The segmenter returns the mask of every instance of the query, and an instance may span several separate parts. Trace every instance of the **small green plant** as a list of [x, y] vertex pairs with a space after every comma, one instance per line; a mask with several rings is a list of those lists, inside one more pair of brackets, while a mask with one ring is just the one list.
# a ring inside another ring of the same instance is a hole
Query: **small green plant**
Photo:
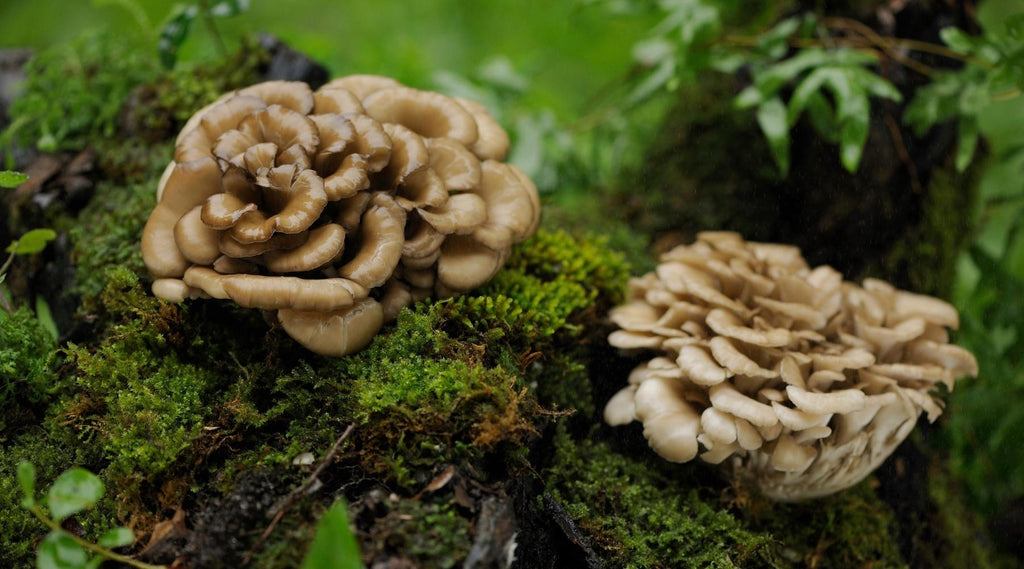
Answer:
[[[0, 135], [0, 149], [7, 150], [14, 146], [33, 146], [44, 152], [79, 151], [93, 141], [113, 137], [118, 127], [117, 122], [125, 101], [137, 85], [155, 76], [155, 57], [130, 37], [90, 31], [65, 44], [55, 46], [39, 52], [27, 64], [25, 70], [27, 76], [22, 94], [7, 109], [12, 122]], [[7, 166], [12, 167], [13, 155], [8, 151]]]
[[342, 500], [338, 500], [318, 522], [315, 538], [302, 564], [300, 569], [360, 569], [364, 566], [361, 561], [357, 542], [350, 528], [347, 512], [347, 504]]
[[193, 5], [177, 5], [161, 29], [157, 46], [161, 62], [167, 70], [173, 68], [176, 62], [179, 50], [187, 38], [194, 22], [198, 19], [202, 21], [209, 33], [221, 57], [226, 56], [227, 52], [223, 40], [216, 26], [215, 19], [237, 16], [248, 10], [249, 6], [249, 0], [228, 0], [212, 3], [208, 0], [199, 0]]
[[[806, 111], [815, 129], [828, 141], [839, 144], [842, 165], [851, 173], [857, 170], [869, 131], [871, 97], [902, 101], [902, 96], [896, 87], [867, 68], [879, 63], [876, 55], [847, 48], [834, 49], [808, 48], [790, 58], [757, 68], [753, 75], [753, 84], [740, 93], [734, 101], [738, 109], [757, 108], [758, 123], [768, 142], [779, 171], [784, 175], [789, 171], [790, 130]], [[800, 77], [787, 102], [783, 101], [781, 92], [785, 86]], [[796, 18], [782, 21], [776, 28], [798, 30]]]
[[17, 475], [24, 497], [21, 504], [51, 531], [39, 544], [37, 552], [37, 567], [41, 569], [95, 569], [108, 560], [129, 565], [141, 569], [158, 569], [164, 566], [150, 565], [111, 550], [129, 545], [134, 541], [134, 533], [126, 527], [115, 527], [103, 533], [94, 543], [67, 532], [61, 526], [61, 522], [73, 515], [92, 507], [103, 496], [104, 488], [102, 481], [89, 471], [78, 467], [67, 470], [56, 479], [45, 497], [40, 500], [36, 499], [36, 468], [29, 462], [23, 461], [17, 466]]
[[[16, 256], [33, 254], [42, 251], [48, 242], [56, 238], [56, 232], [51, 229], [35, 229], [26, 233], [9, 245], [6, 249], [8, 256], [0, 267], [0, 286], [4, 283], [6, 275]], [[14, 188], [27, 181], [29, 177], [22, 173], [4, 170], [0, 172], [0, 188]], [[0, 307], [10, 315], [13, 310], [5, 289], [0, 287]], [[49, 314], [49, 307], [41, 297], [37, 301], [37, 305]], [[52, 317], [48, 320], [52, 323]]]
[[905, 121], [913, 127], [920, 137], [938, 123], [955, 120], [958, 126], [958, 150], [955, 167], [962, 172], [972, 161], [980, 134], [979, 115], [993, 103], [1019, 97], [1024, 89], [1024, 11], [1005, 18], [1003, 30], [993, 30], [983, 36], [973, 37], [956, 28], [946, 28], [941, 31], [941, 37], [949, 49], [965, 61], [965, 65], [959, 70], [934, 75], [930, 83], [919, 89], [904, 115]]

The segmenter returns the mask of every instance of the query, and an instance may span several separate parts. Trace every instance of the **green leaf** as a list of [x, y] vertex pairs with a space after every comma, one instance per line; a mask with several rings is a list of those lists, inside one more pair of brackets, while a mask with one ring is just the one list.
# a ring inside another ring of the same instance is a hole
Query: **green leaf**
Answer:
[[758, 123], [768, 142], [774, 159], [782, 176], [786, 176], [788, 172], [790, 155], [789, 154], [789, 128], [787, 122], [787, 112], [786, 107], [779, 97], [774, 97], [762, 103], [758, 108], [757, 115]]
[[347, 514], [347, 504], [339, 499], [320, 520], [317, 525], [316, 536], [302, 564], [300, 569], [359, 569], [363, 567], [355, 538], [350, 529]]
[[867, 138], [869, 127], [869, 119], [867, 115], [861, 115], [851, 118], [842, 124], [840, 132], [840, 152], [842, 165], [853, 174], [858, 168], [859, 164]]
[[813, 48], [802, 51], [793, 57], [780, 62], [755, 75], [754, 84], [765, 98], [775, 95], [784, 85], [808, 69], [824, 65], [830, 57], [824, 50]]
[[98, 544], [104, 548], [112, 549], [129, 545], [134, 542], [134, 534], [130, 529], [123, 527], [116, 527], [105, 532], [98, 538]]
[[190, 6], [178, 5], [167, 21], [161, 29], [157, 45], [160, 59], [165, 68], [169, 69], [173, 68], [176, 61], [178, 52], [186, 39], [190, 29], [198, 14], [196, 6]]
[[795, 125], [803, 111], [813, 95], [820, 94], [820, 89], [827, 79], [829, 72], [828, 68], [819, 68], [810, 73], [798, 84], [790, 98], [787, 113], [787, 122], [790, 126]]
[[20, 461], [17, 467], [17, 478], [22, 490], [24, 497], [34, 503], [36, 484], [36, 470], [33, 464], [27, 461]]
[[983, 78], [974, 79], [966, 72], [940, 73], [933, 76], [931, 83], [918, 88], [914, 96], [904, 112], [903, 118], [904, 122], [912, 126], [917, 136], [922, 136], [935, 124], [955, 116], [964, 105], [964, 92], [970, 89], [972, 84], [980, 87]]
[[638, 63], [647, 67], [652, 67], [662, 62], [664, 59], [674, 57], [675, 51], [675, 45], [664, 37], [656, 37], [637, 42], [632, 49], [632, 53], [634, 60]]
[[529, 87], [531, 82], [524, 76], [517, 72], [511, 61], [505, 56], [496, 56], [488, 60], [478, 68], [476, 74], [484, 84], [504, 90], [511, 93], [524, 93]]
[[657, 92], [665, 88], [676, 75], [676, 70], [675, 61], [672, 57], [664, 60], [639, 84], [634, 89], [626, 101], [626, 107], [633, 107], [647, 100]]
[[37, 318], [44, 329], [55, 339], [59, 339], [59, 332], [48, 303], [41, 295], [36, 295], [35, 308]]
[[789, 48], [787, 40], [791, 36], [800, 28], [803, 21], [802, 17], [791, 17], [781, 21], [772, 28], [760, 36], [758, 38], [756, 47], [757, 51], [772, 59], [778, 59], [784, 56], [787, 52]]
[[226, 0], [212, 5], [209, 9], [210, 16], [221, 18], [235, 16], [246, 12], [249, 8], [250, 4], [249, 0]]
[[25, 174], [8, 170], [0, 171], [0, 187], [7, 188], [15, 188], [29, 179], [29, 176]]
[[760, 104], [765, 99], [765, 95], [756, 86], [751, 85], [740, 92], [733, 101], [734, 108], [742, 110], [752, 108]]
[[859, 67], [851, 67], [844, 70], [852, 80], [860, 85], [863, 90], [873, 97], [883, 98], [898, 102], [902, 101], [903, 97], [899, 90], [891, 83], [872, 71]]
[[977, 46], [977, 40], [968, 35], [963, 31], [954, 27], [947, 27], [940, 30], [939, 34], [942, 41], [954, 51], [964, 54], [970, 54], [974, 52]]
[[730, 74], [734, 73], [747, 63], [747, 56], [740, 52], [728, 50], [720, 46], [715, 46], [710, 49], [708, 55], [709, 55], [708, 64], [710, 68], [721, 73]]
[[831, 104], [824, 94], [819, 91], [811, 95], [807, 102], [806, 110], [813, 126], [820, 135], [828, 142], [832, 144], [839, 144], [839, 126], [835, 117], [835, 113]]
[[56, 238], [57, 234], [51, 229], [36, 229], [28, 232], [7, 247], [6, 252], [21, 255], [32, 254], [37, 253], [45, 249], [47, 243]]
[[958, 122], [958, 139], [955, 163], [957, 171], [961, 172], [965, 171], [970, 164], [975, 152], [979, 136], [979, 125], [976, 117], [972, 116], [962, 116]]
[[62, 531], [53, 531], [46, 536], [38, 546], [37, 555], [37, 569], [85, 569], [88, 561], [88, 555], [85, 549], [73, 540], [70, 535]]
[[95, 504], [102, 496], [104, 492], [102, 481], [95, 475], [83, 468], [75, 467], [66, 471], [58, 477], [49, 491], [47, 499], [49, 508], [55, 520], [60, 521]]
[[1021, 12], [1006, 18], [1004, 22], [1006, 35], [1010, 40], [1018, 42], [1024, 42], [1024, 12]]

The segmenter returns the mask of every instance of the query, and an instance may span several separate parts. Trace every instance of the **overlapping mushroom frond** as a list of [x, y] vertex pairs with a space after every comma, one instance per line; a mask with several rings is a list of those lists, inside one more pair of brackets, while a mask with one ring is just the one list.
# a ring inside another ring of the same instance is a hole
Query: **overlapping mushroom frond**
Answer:
[[174, 159], [159, 182], [158, 202], [143, 231], [142, 250], [156, 296], [176, 302], [191, 297], [230, 299], [243, 306], [275, 311], [284, 329], [307, 348], [325, 355], [342, 355], [362, 348], [384, 323], [410, 302], [432, 295], [446, 296], [475, 288], [490, 279], [503, 266], [512, 245], [532, 235], [539, 221], [540, 207], [536, 187], [518, 168], [502, 162], [510, 143], [504, 131], [480, 104], [409, 88], [385, 77], [359, 75], [336, 79], [314, 92], [305, 83], [277, 81], [262, 83], [227, 94], [192, 116], [178, 136]]
[[958, 327], [957, 310], [939, 299], [898, 290], [883, 281], [868, 279], [860, 286], [846, 281], [828, 265], [810, 269], [796, 247], [747, 242], [734, 233], [705, 232], [691, 245], [678, 247], [663, 255], [655, 271], [631, 281], [631, 301], [613, 310], [610, 317], [621, 329], [610, 334], [609, 343], [622, 349], [653, 349], [658, 355], [632, 371], [627, 385], [606, 404], [605, 420], [614, 426], [640, 420], [651, 448], [670, 461], [685, 462], [697, 457], [715, 464], [725, 462], [752, 478], [766, 494], [780, 500], [795, 500], [826, 495], [851, 486], [872, 472], [909, 433], [923, 410], [932, 422], [943, 410], [936, 393], [940, 384], [951, 390], [957, 376], [977, 375], [977, 364], [971, 352], [949, 343], [947, 329]]

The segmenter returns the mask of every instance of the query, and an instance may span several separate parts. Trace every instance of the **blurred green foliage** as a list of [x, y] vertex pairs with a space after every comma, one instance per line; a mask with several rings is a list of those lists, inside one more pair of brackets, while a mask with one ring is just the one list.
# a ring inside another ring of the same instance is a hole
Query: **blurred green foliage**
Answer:
[[155, 76], [154, 60], [146, 51], [113, 33], [96, 30], [75, 36], [70, 42], [47, 48], [32, 58], [27, 67], [27, 84], [23, 86], [24, 95], [15, 100], [8, 112], [11, 123], [0, 138], [0, 151], [6, 151], [11, 143], [36, 147], [42, 151], [81, 150], [87, 142], [113, 137], [117, 128], [117, 120], [131, 89]]
[[[1024, 414], [1020, 402], [1024, 400], [1024, 129], [1020, 120], [1024, 115], [1024, 96], [1019, 96], [1024, 83], [1020, 63], [1024, 50], [1024, 6], [1009, 0], [994, 0], [985, 4], [979, 16], [986, 30], [981, 39], [953, 37], [954, 48], [967, 50], [969, 45], [1000, 54], [999, 65], [964, 67], [963, 74], [983, 77], [977, 85], [960, 87], [954, 111], [946, 98], [939, 98], [939, 117], [961, 122], [961, 144], [965, 143], [963, 121], [976, 122], [979, 135], [986, 141], [989, 150], [971, 217], [974, 230], [970, 245], [959, 257], [953, 299], [961, 313], [962, 327], [956, 340], [976, 354], [981, 369], [978, 379], [962, 381], [952, 393], [948, 427], [942, 431], [951, 445], [954, 471], [965, 479], [972, 501], [989, 513], [998, 512], [1010, 500], [1024, 495], [1024, 446], [1014, 442], [1016, 434], [1024, 430]], [[978, 107], [963, 107], [973, 88], [985, 102]]]

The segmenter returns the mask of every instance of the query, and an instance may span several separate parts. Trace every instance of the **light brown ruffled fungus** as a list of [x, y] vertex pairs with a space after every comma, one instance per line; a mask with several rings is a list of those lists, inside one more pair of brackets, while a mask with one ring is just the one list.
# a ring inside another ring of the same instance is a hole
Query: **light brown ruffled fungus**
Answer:
[[973, 354], [949, 342], [946, 329], [958, 326], [957, 310], [942, 300], [898, 290], [879, 280], [867, 279], [862, 287], [845, 281], [830, 267], [810, 268], [793, 246], [746, 242], [733, 232], [699, 233], [697, 242], [665, 253], [655, 272], [630, 280], [630, 300], [612, 311], [609, 318], [621, 328], [609, 336], [610, 344], [624, 350], [652, 349], [657, 356], [633, 370], [628, 384], [607, 402], [604, 419], [613, 426], [640, 420], [650, 446], [667, 460], [685, 462], [699, 456], [708, 463], [723, 463], [754, 481], [766, 495], [779, 500], [791, 501], [827, 495], [856, 484], [882, 463], [912, 430], [923, 411], [931, 422], [940, 414], [939, 383], [952, 390], [955, 378], [979, 372]]
[[177, 139], [174, 161], [166, 168], [157, 188], [158, 203], [148, 219], [142, 237], [142, 253], [157, 297], [176, 302], [191, 298], [229, 299], [242, 306], [273, 311], [284, 330], [310, 351], [337, 357], [363, 348], [385, 322], [416, 300], [466, 291], [485, 283], [503, 266], [512, 246], [533, 234], [539, 221], [540, 205], [535, 186], [519, 169], [499, 162], [508, 151], [508, 136], [480, 104], [406, 87], [384, 76], [356, 75], [334, 80], [315, 92], [302, 82], [269, 81], [226, 94], [188, 120]]

